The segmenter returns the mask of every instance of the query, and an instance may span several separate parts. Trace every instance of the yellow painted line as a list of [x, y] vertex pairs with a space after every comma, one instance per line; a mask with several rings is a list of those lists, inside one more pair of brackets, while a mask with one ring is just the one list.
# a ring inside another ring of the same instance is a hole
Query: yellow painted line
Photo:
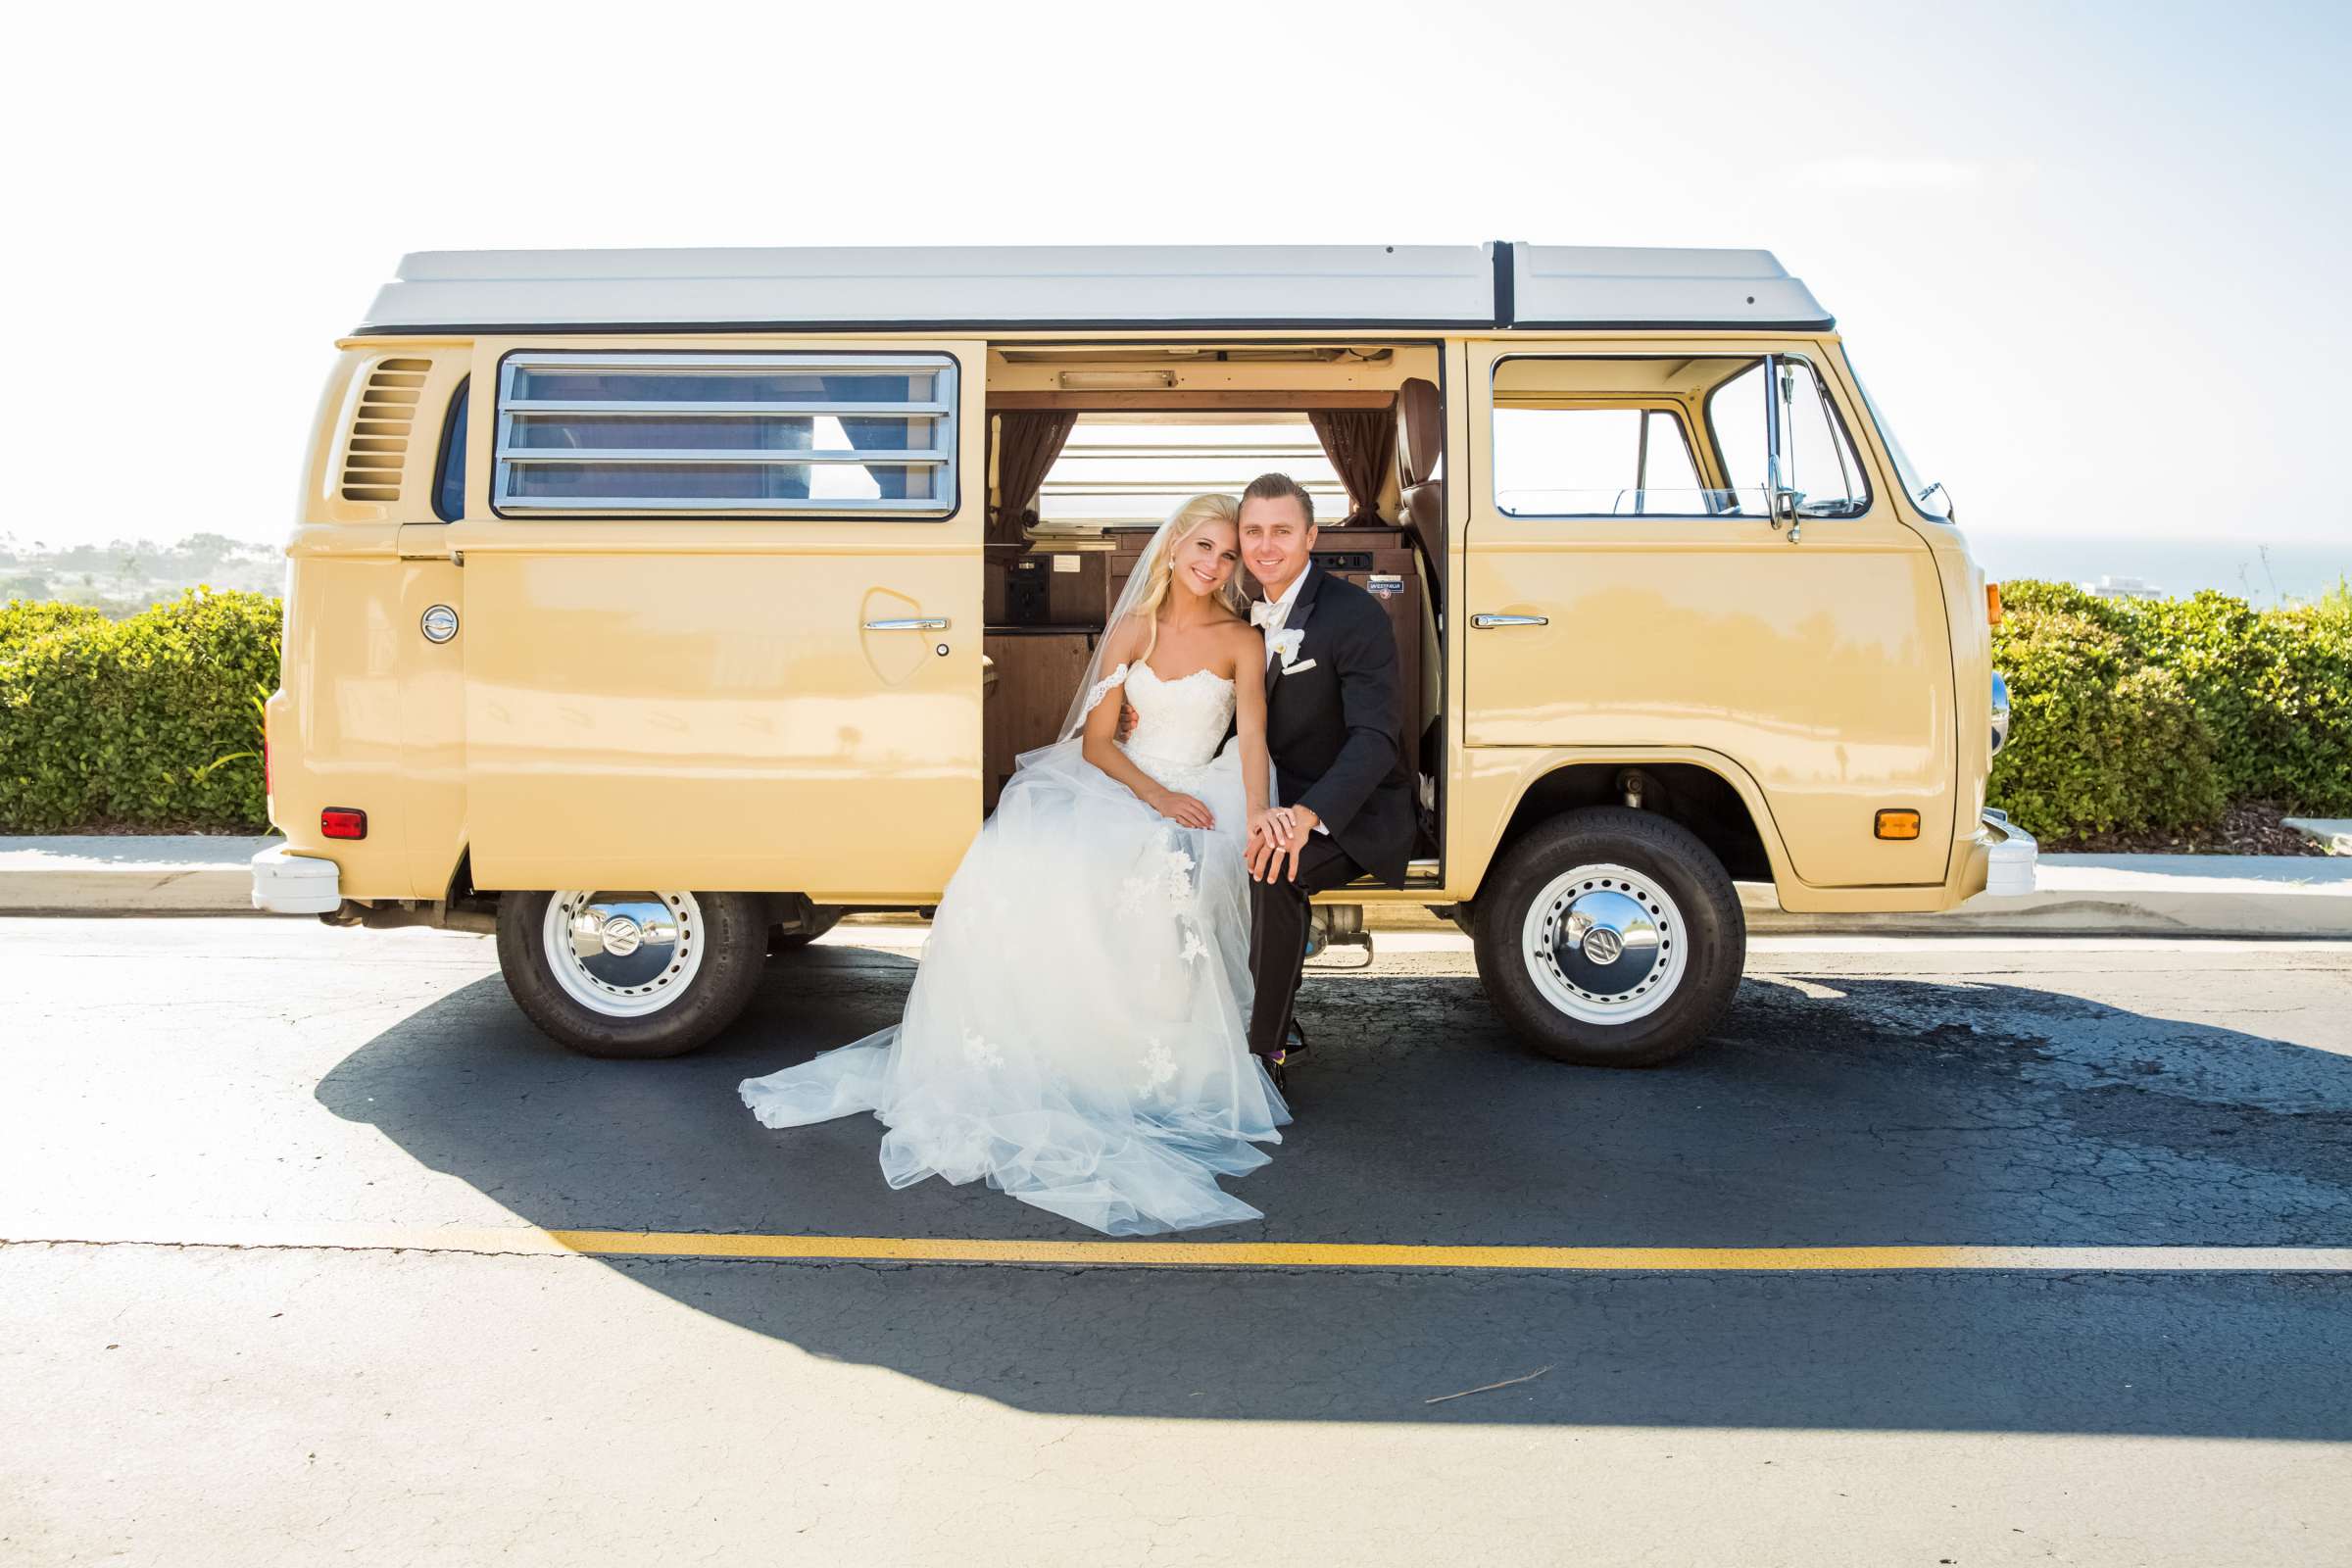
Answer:
[[1055, 1242], [558, 1230], [547, 1234], [571, 1250], [598, 1255], [657, 1255], [741, 1258], [1135, 1265], [1475, 1268], [1569, 1271], [1644, 1271], [1973, 1270], [1980, 1269], [2352, 1272], [2352, 1249], [2097, 1247], [2085, 1248], [1877, 1246], [1806, 1248], [1668, 1248], [1103, 1241]]
[[52, 1221], [0, 1233], [0, 1246], [97, 1244], [237, 1248], [325, 1249], [512, 1254], [1118, 1266], [1506, 1269], [1538, 1271], [1698, 1271], [1754, 1272], [1941, 1270], [2352, 1273], [2352, 1248], [1883, 1246], [1772, 1248], [1586, 1247], [1082, 1240], [1049, 1241], [545, 1229], [520, 1224], [427, 1226], [361, 1222], [247, 1220], [194, 1221], [143, 1233], [118, 1225]]

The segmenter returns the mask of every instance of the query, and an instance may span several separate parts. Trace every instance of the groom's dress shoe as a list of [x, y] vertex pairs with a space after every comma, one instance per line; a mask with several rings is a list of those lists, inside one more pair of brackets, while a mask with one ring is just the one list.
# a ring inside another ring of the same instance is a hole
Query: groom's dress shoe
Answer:
[[1304, 1054], [1308, 1049], [1304, 1035], [1294, 1016], [1287, 1022], [1283, 1047], [1264, 1057], [1268, 1072], [1278, 1092], [1288, 1095], [1286, 1067], [1288, 1061]]

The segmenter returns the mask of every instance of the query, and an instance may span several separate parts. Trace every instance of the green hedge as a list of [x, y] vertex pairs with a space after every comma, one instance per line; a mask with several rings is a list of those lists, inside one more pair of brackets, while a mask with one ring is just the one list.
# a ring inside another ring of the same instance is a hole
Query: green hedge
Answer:
[[95, 607], [59, 602], [11, 600], [0, 604], [0, 659], [6, 659], [12, 649], [36, 637], [58, 629], [105, 621], [107, 617]]
[[2293, 813], [2335, 814], [2352, 811], [2352, 615], [2337, 606], [2256, 612], [2241, 600], [2207, 590], [2182, 601], [2103, 601], [2069, 585], [2023, 581], [2003, 584], [2004, 620], [1993, 636], [1993, 662], [2009, 679], [2015, 715], [2011, 742], [1992, 765], [1990, 797], [2031, 830], [2058, 839], [2115, 830], [2190, 829], [2210, 824], [2232, 803], [2269, 803]]
[[[2064, 584], [2004, 583], [2005, 620], [1993, 633], [1995, 666], [2008, 675], [2016, 713], [2011, 742], [1992, 766], [1991, 799], [2034, 832], [2059, 841], [2092, 832], [2197, 828], [2236, 802], [2268, 802], [2294, 812], [2352, 815], [2352, 600], [2340, 594], [2322, 607], [2260, 612], [2218, 592], [2145, 604], [2102, 601]], [[0, 833], [97, 828], [260, 831], [265, 825], [262, 771], [259, 751], [257, 698], [277, 684], [279, 602], [262, 594], [196, 592], [117, 622], [81, 605], [0, 603]]]
[[116, 622], [76, 605], [16, 604], [0, 607], [0, 832], [49, 832], [114, 827], [161, 831], [261, 831], [267, 826], [257, 700], [277, 685], [280, 608], [274, 597], [199, 590]]

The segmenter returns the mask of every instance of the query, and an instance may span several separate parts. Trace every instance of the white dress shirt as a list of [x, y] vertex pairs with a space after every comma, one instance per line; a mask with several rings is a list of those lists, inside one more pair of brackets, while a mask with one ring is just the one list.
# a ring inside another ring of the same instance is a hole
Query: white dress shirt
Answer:
[[1272, 601], [1271, 618], [1261, 621], [1255, 614], [1252, 621], [1260, 624], [1267, 638], [1266, 657], [1267, 664], [1270, 668], [1276, 653], [1273, 643], [1274, 635], [1285, 628], [1307, 575], [1314, 569], [1311, 562], [1291, 583], [1278, 600]]
[[[1285, 629], [1307, 575], [1315, 569], [1311, 562], [1290, 584], [1279, 599], [1273, 602], [1273, 610], [1269, 617], [1260, 624], [1267, 640], [1266, 661], [1270, 669], [1276, 656], [1273, 641], [1275, 634]], [[1319, 819], [1312, 831], [1329, 836], [1328, 827]]]

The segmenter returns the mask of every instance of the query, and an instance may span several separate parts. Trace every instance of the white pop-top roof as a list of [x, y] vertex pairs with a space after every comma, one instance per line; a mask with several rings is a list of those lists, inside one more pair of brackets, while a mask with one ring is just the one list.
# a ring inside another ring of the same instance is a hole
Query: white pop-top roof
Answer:
[[1492, 245], [705, 249], [451, 251], [412, 253], [375, 298], [361, 330], [673, 327], [765, 328], [1068, 327], [1310, 327], [1829, 326], [1830, 317], [1766, 251]]

